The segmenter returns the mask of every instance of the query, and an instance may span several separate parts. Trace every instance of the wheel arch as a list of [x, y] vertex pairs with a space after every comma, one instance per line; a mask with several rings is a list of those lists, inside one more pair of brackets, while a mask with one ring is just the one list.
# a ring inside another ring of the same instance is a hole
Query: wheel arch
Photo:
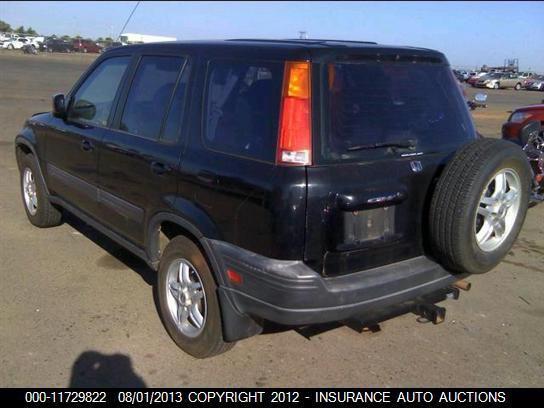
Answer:
[[169, 241], [176, 236], [183, 235], [192, 240], [200, 249], [208, 262], [214, 276], [218, 284], [224, 283], [220, 272], [220, 265], [212, 248], [207, 238], [218, 238], [217, 231], [210, 231], [207, 225], [203, 225], [192, 218], [169, 212], [159, 212], [149, 220], [147, 229], [145, 246], [150, 265], [155, 269], [158, 269], [159, 260], [164, 248]]
[[36, 151], [34, 140], [34, 136], [31, 132], [27, 135], [19, 134], [15, 139], [15, 152], [17, 164], [20, 170], [20, 158], [24, 155], [32, 155], [33, 159], [36, 163], [38, 170], [39, 176], [45, 188], [47, 195], [49, 195], [49, 191], [44, 175], [41, 164]]
[[159, 260], [161, 252], [161, 239], [163, 235], [170, 239], [181, 234], [192, 240], [202, 252], [209, 266], [218, 289], [217, 293], [222, 321], [222, 330], [225, 341], [232, 342], [256, 335], [263, 330], [262, 323], [239, 311], [230, 293], [223, 289], [226, 283], [222, 273], [222, 263], [215, 253], [209, 239], [219, 236], [214, 235], [210, 236], [205, 233], [205, 229], [179, 215], [167, 212], [160, 212], [151, 218], [146, 236], [146, 248], [149, 264], [158, 271]]

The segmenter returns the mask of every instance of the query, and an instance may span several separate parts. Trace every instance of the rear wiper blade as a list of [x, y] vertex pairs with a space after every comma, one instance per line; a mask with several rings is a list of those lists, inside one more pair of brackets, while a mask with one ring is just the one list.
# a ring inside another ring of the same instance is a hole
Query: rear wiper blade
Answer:
[[403, 139], [403, 140], [383, 142], [370, 144], [358, 145], [352, 146], [347, 148], [348, 151], [365, 150], [381, 148], [389, 147], [406, 148], [414, 149], [416, 146], [416, 140], [412, 139]]

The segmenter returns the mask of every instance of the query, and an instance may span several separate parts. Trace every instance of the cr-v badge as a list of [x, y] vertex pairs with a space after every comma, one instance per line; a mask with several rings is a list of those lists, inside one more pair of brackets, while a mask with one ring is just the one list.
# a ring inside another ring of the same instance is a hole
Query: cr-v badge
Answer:
[[423, 169], [422, 163], [419, 161], [411, 161], [410, 164], [410, 166], [413, 172], [417, 173], [422, 171]]

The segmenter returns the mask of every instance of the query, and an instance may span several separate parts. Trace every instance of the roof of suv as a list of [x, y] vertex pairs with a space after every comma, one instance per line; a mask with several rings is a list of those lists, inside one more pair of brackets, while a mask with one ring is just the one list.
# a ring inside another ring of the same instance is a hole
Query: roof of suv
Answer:
[[[448, 62], [442, 53], [430, 49], [413, 47], [384, 45], [368, 41], [356, 41], [321, 39], [228, 39], [226, 40], [195, 40], [151, 43], [130, 45], [128, 48], [146, 50], [170, 50], [182, 48], [204, 50], [215, 53], [221, 53], [221, 50], [229, 50], [228, 55], [236, 56], [237, 53], [263, 54], [267, 55], [276, 54], [289, 58], [293, 57], [312, 58], [333, 54], [352, 55], [358, 55], [363, 54], [376, 56], [397, 54], [401, 56], [430, 57], [436, 62]], [[121, 47], [122, 50], [128, 47]]]

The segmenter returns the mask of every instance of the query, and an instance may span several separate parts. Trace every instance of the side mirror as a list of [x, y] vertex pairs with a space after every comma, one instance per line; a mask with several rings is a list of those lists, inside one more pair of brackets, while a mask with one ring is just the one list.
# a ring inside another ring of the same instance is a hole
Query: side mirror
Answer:
[[66, 102], [65, 95], [63, 94], [57, 94], [53, 96], [52, 101], [52, 112], [55, 117], [63, 118], [63, 120], [66, 116]]
[[484, 103], [487, 99], [487, 95], [485, 94], [479, 93], [474, 96], [474, 100], [480, 103]]

